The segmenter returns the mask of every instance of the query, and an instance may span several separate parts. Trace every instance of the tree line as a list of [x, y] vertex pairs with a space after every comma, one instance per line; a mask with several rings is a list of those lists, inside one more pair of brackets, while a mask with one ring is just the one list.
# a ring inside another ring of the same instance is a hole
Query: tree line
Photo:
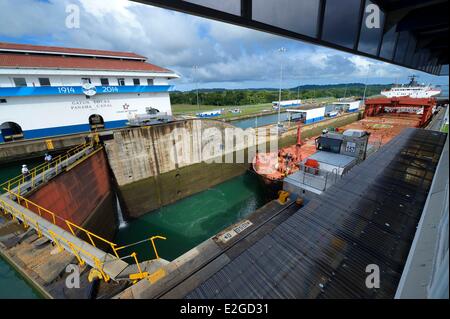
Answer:
[[[219, 106], [259, 104], [266, 103], [279, 100], [278, 89], [200, 89], [198, 93], [199, 97], [199, 104], [204, 105], [215, 105]], [[339, 98], [350, 97], [363, 97], [365, 85], [357, 83], [356, 84], [322, 85], [311, 85], [282, 90], [282, 100], [307, 99], [311, 99], [327, 97]], [[197, 105], [197, 90], [183, 92], [177, 91], [171, 92], [171, 100], [172, 104], [184, 104]], [[390, 88], [392, 85], [368, 85], [366, 91], [366, 97], [380, 94], [381, 90]]]

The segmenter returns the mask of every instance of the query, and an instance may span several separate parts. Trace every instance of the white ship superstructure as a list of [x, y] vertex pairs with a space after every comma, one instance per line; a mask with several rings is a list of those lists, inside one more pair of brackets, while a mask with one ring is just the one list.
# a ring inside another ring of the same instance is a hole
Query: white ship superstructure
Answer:
[[125, 126], [129, 118], [136, 114], [144, 114], [148, 108], [156, 109], [160, 112], [171, 116], [171, 107], [169, 95], [169, 80], [180, 77], [171, 71], [149, 63], [146, 58], [135, 53], [52, 47], [6, 43], [0, 43], [0, 142], [23, 138], [35, 138], [83, 132], [98, 128], [115, 128]]
[[433, 87], [430, 85], [419, 85], [416, 81], [414, 76], [410, 76], [410, 81], [408, 85], [397, 86], [390, 89], [391, 90], [382, 91], [381, 94], [389, 98], [396, 97], [401, 97], [422, 98], [428, 98], [439, 95], [442, 91], [438, 88]]

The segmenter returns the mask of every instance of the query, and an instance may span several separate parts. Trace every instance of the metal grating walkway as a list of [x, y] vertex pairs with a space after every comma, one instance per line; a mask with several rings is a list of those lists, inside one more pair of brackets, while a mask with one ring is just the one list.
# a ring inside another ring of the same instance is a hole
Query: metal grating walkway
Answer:
[[[188, 298], [393, 298], [397, 287], [434, 174], [447, 134], [419, 129], [405, 129], [403, 132], [358, 166], [353, 169], [319, 198], [312, 201], [214, 274], [184, 297]], [[365, 270], [368, 263], [380, 266], [380, 289], [368, 289], [365, 284], [367, 274]]]

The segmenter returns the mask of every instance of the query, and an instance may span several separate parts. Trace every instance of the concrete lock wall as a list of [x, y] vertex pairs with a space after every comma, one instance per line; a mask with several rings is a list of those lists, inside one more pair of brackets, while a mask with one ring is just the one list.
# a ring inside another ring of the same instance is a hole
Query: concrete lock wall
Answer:
[[85, 136], [88, 134], [78, 134], [45, 138], [43, 139], [37, 139], [16, 141], [7, 143], [0, 143], [0, 164], [31, 158], [37, 156], [43, 156], [44, 153], [48, 151], [63, 151], [70, 148], [85, 142]]
[[[53, 212], [59, 216], [85, 228], [107, 239], [113, 239], [117, 226], [116, 207], [116, 203], [112, 185], [110, 173], [106, 157], [105, 152], [102, 150], [89, 157], [79, 164], [54, 178], [40, 187], [28, 196], [31, 201]], [[67, 230], [68, 228], [63, 221], [57, 221], [57, 224]]]
[[[116, 180], [123, 213], [129, 217], [134, 218], [208, 188], [244, 173], [249, 166], [250, 160], [245, 147], [240, 149], [244, 149], [244, 160], [240, 163], [224, 163], [224, 157], [219, 158], [213, 155], [203, 154], [206, 146], [214, 144], [219, 147], [222, 142], [205, 138], [209, 129], [215, 129], [224, 134], [226, 128], [232, 129], [234, 126], [220, 121], [192, 119], [165, 124], [130, 129], [114, 132], [113, 138], [104, 142], [110, 164]], [[205, 160], [213, 160], [211, 159], [222, 160], [218, 163], [206, 163]], [[174, 140], [179, 141], [176, 147]]]

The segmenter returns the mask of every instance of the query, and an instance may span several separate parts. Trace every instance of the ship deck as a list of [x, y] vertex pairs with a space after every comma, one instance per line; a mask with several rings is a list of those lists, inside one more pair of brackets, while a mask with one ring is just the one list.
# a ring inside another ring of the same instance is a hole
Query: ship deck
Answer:
[[340, 131], [344, 131], [348, 129], [354, 129], [365, 130], [371, 133], [369, 140], [369, 144], [382, 146], [387, 143], [402, 132], [406, 128], [415, 128], [420, 126], [420, 120], [422, 115], [412, 114], [395, 114], [385, 113], [375, 116], [366, 118], [339, 128]]
[[[366, 130], [371, 134], [369, 140], [370, 148], [374, 147], [377, 149], [391, 140], [402, 132], [406, 128], [414, 128], [419, 127], [421, 115], [413, 114], [395, 114], [386, 113], [375, 116], [366, 118], [339, 128], [340, 132], [350, 129]], [[277, 153], [266, 153], [264, 154], [259, 154], [259, 158], [258, 165], [254, 165], [255, 171], [269, 180], [282, 180], [285, 176], [286, 166], [283, 160], [279, 158]], [[297, 151], [295, 144], [281, 149], [282, 154], [295, 154], [291, 163], [296, 163], [309, 157], [317, 152], [315, 145], [315, 136], [304, 142], [300, 149], [300, 154], [299, 158], [295, 157]], [[291, 174], [297, 171], [298, 167], [291, 165], [287, 175]]]
[[[286, 164], [282, 157], [281, 159], [276, 152], [268, 153], [258, 154], [258, 164], [254, 164], [254, 168], [257, 173], [265, 177], [270, 180], [279, 180], [285, 177]], [[317, 152], [314, 141], [316, 140], [313, 137], [302, 144], [298, 153], [297, 149], [297, 145], [293, 145], [285, 147], [280, 150], [280, 154], [290, 154], [293, 156], [291, 161], [288, 163], [290, 169], [289, 174], [290, 174], [298, 170], [298, 167], [292, 164], [299, 162]]]

